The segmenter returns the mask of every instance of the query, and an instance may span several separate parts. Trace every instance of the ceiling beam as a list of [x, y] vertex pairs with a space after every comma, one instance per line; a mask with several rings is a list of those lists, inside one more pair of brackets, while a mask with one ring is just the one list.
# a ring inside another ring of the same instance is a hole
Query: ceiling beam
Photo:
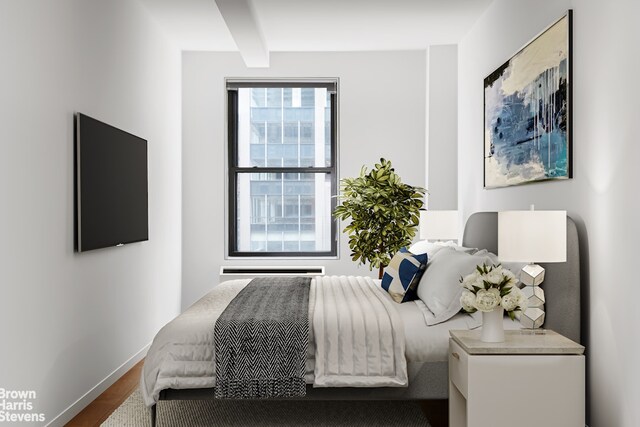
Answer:
[[215, 0], [219, 10], [236, 44], [247, 67], [254, 68], [264, 68], [269, 67], [269, 52], [267, 48], [254, 10], [250, 0]]

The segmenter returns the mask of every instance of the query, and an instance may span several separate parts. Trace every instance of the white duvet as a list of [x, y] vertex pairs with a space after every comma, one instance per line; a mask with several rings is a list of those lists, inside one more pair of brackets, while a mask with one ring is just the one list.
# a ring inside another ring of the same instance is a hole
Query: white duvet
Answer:
[[[309, 308], [311, 329], [309, 350], [307, 360], [307, 382], [319, 387], [360, 387], [407, 386], [404, 326], [388, 294], [382, 291], [377, 283], [366, 277], [341, 276], [337, 277], [317, 277], [311, 281]], [[141, 379], [141, 390], [146, 405], [150, 406], [157, 402], [161, 390], [171, 388], [175, 389], [208, 388], [215, 387], [215, 369], [214, 326], [217, 319], [232, 299], [249, 283], [248, 279], [224, 282], [194, 304], [182, 314], [162, 328], [156, 336], [146, 357]]]
[[407, 386], [407, 373], [405, 351], [404, 325], [388, 293], [381, 290], [380, 286], [368, 277], [340, 276], [328, 277], [318, 277], [312, 285], [311, 292], [316, 294], [309, 299], [315, 299], [315, 306], [312, 315], [312, 328], [316, 347], [315, 354], [314, 387], [356, 387]]

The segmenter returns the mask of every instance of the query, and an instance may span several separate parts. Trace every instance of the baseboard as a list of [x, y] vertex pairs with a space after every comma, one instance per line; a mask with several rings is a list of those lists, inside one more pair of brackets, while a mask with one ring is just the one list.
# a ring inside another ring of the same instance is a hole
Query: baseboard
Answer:
[[83, 409], [94, 400], [128, 371], [137, 363], [145, 357], [151, 344], [149, 343], [121, 365], [95, 386], [58, 415], [47, 423], [45, 427], [62, 427], [72, 419]]

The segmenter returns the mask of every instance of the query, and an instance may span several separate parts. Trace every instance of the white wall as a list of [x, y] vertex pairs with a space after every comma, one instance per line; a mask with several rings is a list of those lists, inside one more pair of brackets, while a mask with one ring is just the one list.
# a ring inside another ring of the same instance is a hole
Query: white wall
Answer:
[[[46, 0], [0, 1], [0, 142], [2, 149], [0, 156], [0, 323], [3, 327], [0, 348], [0, 388], [37, 391], [33, 412], [44, 412], [48, 423], [132, 357], [145, 348], [159, 328], [179, 312], [181, 269], [181, 59], [179, 50], [172, 45], [134, 0]], [[73, 113], [82, 112], [148, 139], [150, 241], [78, 254], [73, 252]], [[77, 405], [53, 423], [58, 426], [79, 409]]]
[[[584, 326], [586, 337], [589, 391], [587, 405], [591, 427], [632, 427], [640, 425], [640, 364], [640, 343], [635, 332], [640, 320], [640, 314], [636, 302], [640, 297], [640, 290], [632, 268], [636, 263], [640, 224], [636, 218], [640, 205], [637, 195], [639, 146], [637, 142], [640, 111], [640, 58], [638, 54], [640, 3], [634, 0], [597, 1], [591, 0], [496, 0], [459, 45], [459, 206], [465, 217], [476, 211], [488, 210], [525, 209], [533, 202], [540, 209], [566, 209], [577, 222], [586, 251], [582, 253], [585, 262], [584, 275], [587, 322]], [[483, 190], [483, 78], [500, 65], [541, 30], [565, 13], [568, 8], [574, 8], [574, 179], [569, 181], [542, 183], [503, 189]]]
[[225, 236], [225, 119], [226, 115], [224, 77], [339, 77], [339, 177], [357, 176], [362, 165], [373, 165], [381, 156], [391, 160], [405, 183], [424, 187], [426, 62], [425, 51], [406, 51], [401, 52], [283, 53], [272, 53], [270, 69], [247, 69], [238, 53], [214, 53], [188, 52], [183, 54], [183, 280], [182, 306], [186, 307], [215, 286], [221, 264], [271, 264], [326, 265], [328, 274], [356, 274], [378, 276], [367, 267], [358, 269], [350, 259], [347, 241], [342, 235], [339, 260], [225, 260], [224, 242]]
[[457, 177], [458, 173], [457, 168], [457, 110], [458, 106], [457, 89], [457, 72], [458, 68], [457, 59], [457, 45], [433, 45], [428, 48], [428, 85], [427, 96], [428, 102], [427, 147], [427, 187], [429, 191], [428, 208], [435, 210], [457, 210], [458, 197], [457, 188], [458, 184]]

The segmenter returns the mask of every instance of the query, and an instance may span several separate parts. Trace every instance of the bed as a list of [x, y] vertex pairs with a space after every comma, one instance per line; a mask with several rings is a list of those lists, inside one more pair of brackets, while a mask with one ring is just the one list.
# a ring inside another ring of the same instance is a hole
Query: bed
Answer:
[[[406, 373], [408, 385], [401, 387], [342, 386], [338, 387], [313, 387], [313, 376], [306, 377], [308, 384], [305, 399], [337, 400], [394, 400], [440, 400], [448, 398], [448, 367], [447, 363], [448, 331], [452, 329], [468, 329], [477, 326], [477, 321], [464, 313], [457, 314], [449, 321], [433, 326], [416, 327], [425, 314], [420, 301], [397, 305], [397, 314], [405, 325], [412, 325], [404, 328], [403, 347], [406, 357]], [[580, 260], [578, 236], [576, 226], [572, 219], [567, 217], [567, 262], [543, 265], [547, 271], [544, 287], [547, 298], [545, 328], [552, 329], [575, 341], [580, 343]], [[145, 402], [151, 409], [152, 425], [155, 425], [156, 406], [162, 400], [193, 400], [214, 398], [213, 387], [215, 383], [210, 366], [204, 365], [196, 366], [196, 372], [186, 387], [169, 374], [159, 386], [157, 374], [153, 369], [153, 358], [173, 343], [170, 338], [162, 338], [162, 331], [155, 340], [142, 373], [141, 386]], [[215, 317], [248, 281], [227, 281], [215, 295], [204, 298], [168, 325], [174, 335], [182, 330], [187, 334], [194, 323], [212, 324], [209, 318], [202, 318], [203, 313]], [[483, 212], [470, 215], [464, 230], [462, 245], [466, 247], [483, 248], [497, 254], [497, 212]], [[208, 345], [194, 342], [193, 345], [202, 345], [201, 352], [203, 361], [214, 358]], [[185, 366], [178, 364], [173, 369], [180, 375], [184, 375]], [[505, 318], [505, 328], [519, 327]], [[313, 373], [313, 361], [311, 357], [306, 366]], [[194, 341], [199, 341], [202, 337], [192, 334]], [[174, 359], [182, 358], [178, 354]]]

